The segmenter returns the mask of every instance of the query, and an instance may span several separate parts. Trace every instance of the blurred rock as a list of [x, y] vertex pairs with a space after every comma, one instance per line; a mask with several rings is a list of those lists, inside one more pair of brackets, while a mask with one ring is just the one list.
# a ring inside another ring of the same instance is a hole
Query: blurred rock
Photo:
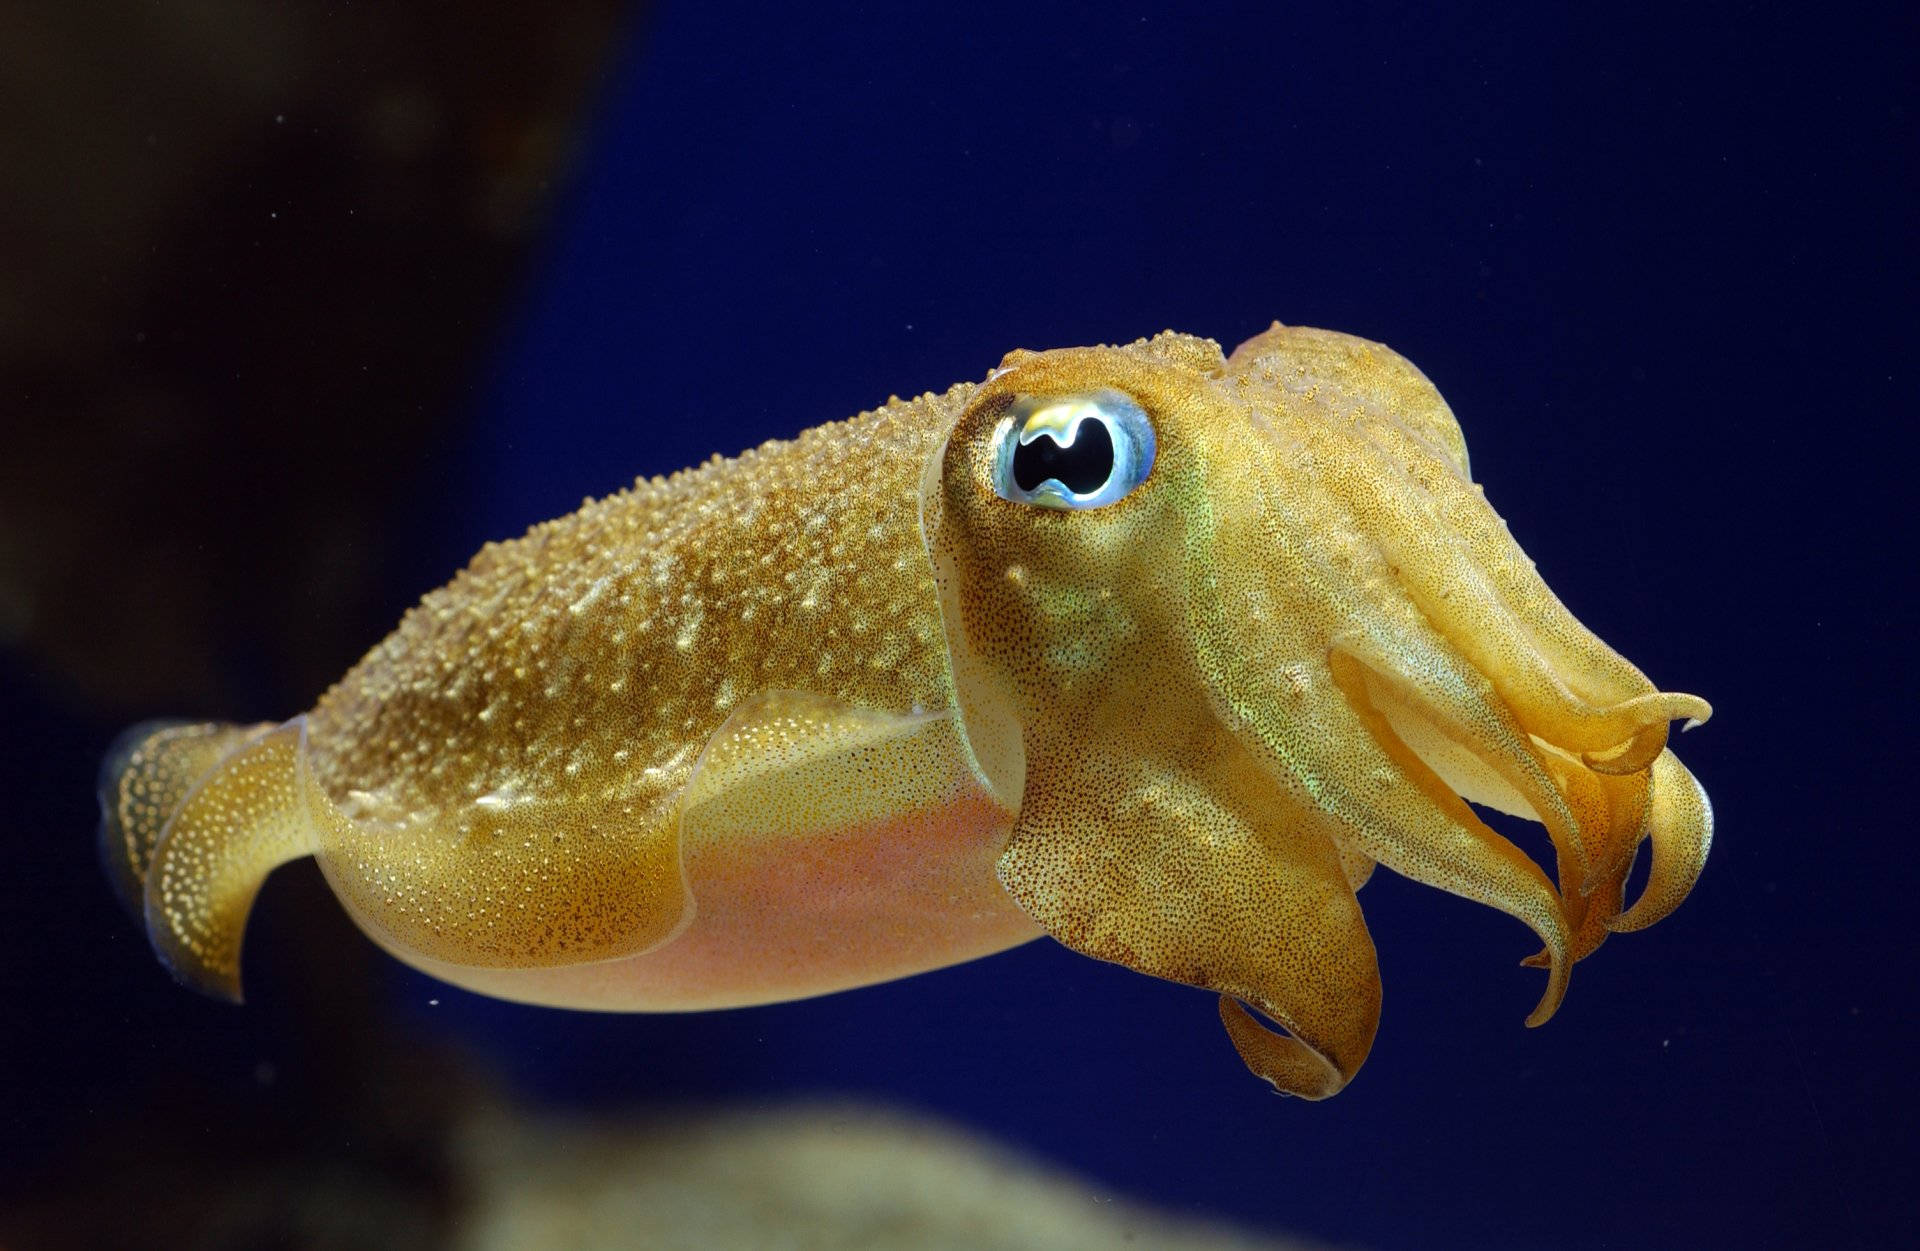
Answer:
[[106, 718], [251, 707], [268, 716], [302, 705], [393, 623], [381, 533], [405, 520], [435, 438], [456, 409], [567, 159], [589, 89], [637, 6], [617, 0], [559, 0], [535, 6], [189, 0], [130, 6], [98, 0], [15, 0], [0, 8], [0, 165], [8, 174], [0, 216], [0, 648], [19, 650], [73, 702]]
[[694, 1108], [589, 1118], [527, 1109], [508, 1100], [456, 1053], [428, 1044], [365, 1054], [363, 1080], [341, 1087], [308, 1070], [283, 1085], [272, 1071], [257, 1072], [255, 1097], [190, 1084], [127, 1110], [45, 1170], [25, 1196], [0, 1200], [0, 1247], [7, 1251], [76, 1251], [95, 1247], [194, 1248], [198, 1251], [368, 1251], [399, 1246], [418, 1251], [1098, 1251], [1121, 1247], [1174, 1251], [1308, 1251], [1312, 1245], [1161, 1212], [1028, 1158], [984, 1136], [898, 1110], [833, 1103], [726, 1109]]
[[992, 1142], [930, 1121], [870, 1108], [828, 1105], [655, 1118], [640, 1126], [516, 1118], [502, 1111], [480, 1116], [463, 1128], [455, 1151], [470, 1206], [456, 1218], [453, 1245], [464, 1251], [599, 1251], [752, 1248], [762, 1251], [1104, 1251], [1123, 1246], [1179, 1251], [1304, 1251], [1307, 1243], [1260, 1237], [1204, 1222], [1164, 1215], [1021, 1157]]

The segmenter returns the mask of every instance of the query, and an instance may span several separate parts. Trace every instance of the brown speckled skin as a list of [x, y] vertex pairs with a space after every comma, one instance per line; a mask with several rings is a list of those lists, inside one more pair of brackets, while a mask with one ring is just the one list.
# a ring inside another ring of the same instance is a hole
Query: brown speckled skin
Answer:
[[[1088, 954], [1218, 992], [1227, 1032], [1251, 1068], [1283, 1092], [1325, 1098], [1349, 1081], [1372, 1045], [1380, 983], [1355, 893], [1375, 864], [1508, 911], [1539, 934], [1549, 986], [1530, 1024], [1552, 1015], [1575, 959], [1677, 907], [1701, 869], [1712, 834], [1705, 794], [1665, 748], [1669, 719], [1705, 720], [1703, 701], [1660, 691], [1565, 612], [1472, 482], [1458, 425], [1430, 382], [1390, 350], [1346, 335], [1277, 325], [1224, 358], [1213, 342], [1170, 333], [1125, 346], [1011, 354], [983, 383], [906, 401], [630, 490], [485, 550], [450, 585], [430, 595], [303, 719], [250, 733], [211, 725], [134, 738], [109, 764], [106, 831], [123, 883], [141, 883], [157, 949], [178, 974], [207, 988], [236, 993], [240, 935], [254, 888], [275, 863], [311, 851], [362, 928], [396, 955], [451, 981], [517, 999], [607, 1009], [703, 1008], [816, 993], [971, 958], [1045, 932]], [[1121, 391], [1150, 415], [1159, 448], [1150, 476], [1113, 505], [1083, 511], [1035, 507], [995, 491], [993, 429], [1018, 399]], [[1558, 882], [1477, 818], [1467, 800], [1542, 821], [1556, 851]], [[1653, 848], [1648, 889], [1627, 909], [1623, 883], [1640, 844]], [[200, 791], [181, 800], [181, 776], [238, 742]]]
[[323, 777], [393, 794], [403, 810], [467, 800], [511, 781], [571, 791], [564, 769], [628, 751], [628, 774], [697, 749], [739, 700], [762, 688], [808, 689], [859, 706], [895, 712], [944, 708], [952, 699], [932, 579], [919, 533], [919, 479], [973, 387], [963, 385], [828, 425], [592, 502], [515, 540], [490, 544], [450, 584], [427, 595], [392, 634], [322, 698], [311, 718], [316, 767]]
[[[485, 550], [448, 586], [430, 595], [316, 707], [310, 725], [315, 774], [353, 820], [457, 829], [461, 840], [414, 883], [413, 901], [367, 888], [403, 872], [390, 861], [418, 854], [404, 839], [359, 840], [322, 860], [354, 911], [401, 947], [460, 964], [523, 966], [606, 959], [650, 948], [674, 931], [687, 909], [677, 870], [675, 804], [709, 739], [742, 701], [762, 690], [803, 690], [854, 707], [901, 714], [949, 707], [951, 696], [937, 607], [918, 527], [920, 473], [972, 388], [957, 387], [942, 396], [924, 396], [635, 487]], [[542, 865], [513, 852], [531, 830], [548, 852]], [[441, 929], [444, 916], [474, 912], [479, 926]], [[511, 912], [515, 894], [540, 896], [541, 909]]]

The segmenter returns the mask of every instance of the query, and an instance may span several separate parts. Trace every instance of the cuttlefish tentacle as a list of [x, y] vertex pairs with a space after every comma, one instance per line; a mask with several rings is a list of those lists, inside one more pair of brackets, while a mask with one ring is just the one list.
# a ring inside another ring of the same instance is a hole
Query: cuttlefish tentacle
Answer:
[[1426, 638], [1401, 638], [1388, 649], [1368, 633], [1355, 631], [1335, 639], [1336, 650], [1363, 665], [1368, 672], [1370, 702], [1395, 722], [1391, 707], [1405, 710], [1394, 728], [1404, 736], [1418, 720], [1428, 722], [1442, 738], [1489, 767], [1524, 803], [1525, 812], [1544, 823], [1561, 860], [1583, 874], [1591, 860], [1582, 824], [1551, 777], [1540, 753], [1483, 676], [1458, 661], [1458, 655], [1444, 637], [1429, 632]]
[[[1554, 779], [1580, 816], [1584, 827], [1593, 833], [1593, 856], [1588, 876], [1593, 883], [1625, 874], [1645, 833], [1649, 780], [1647, 772], [1620, 775], [1596, 772], [1580, 760], [1546, 747], [1541, 754]], [[1562, 866], [1563, 877], [1571, 873], [1571, 866]]]
[[1181, 758], [1140, 754], [1140, 743], [1078, 741], [1071, 757], [1030, 759], [1027, 791], [1014, 835], [999, 863], [999, 880], [1054, 938], [1077, 951], [1251, 1004], [1291, 1035], [1236, 1034], [1234, 1042], [1252, 1068], [1287, 1093], [1322, 1099], [1343, 1087], [1367, 1056], [1379, 1017], [1380, 987], [1373, 946], [1333, 841], [1269, 802], [1270, 784], [1259, 764], [1217, 727], [1181, 736]]
[[[1253, 477], [1270, 485], [1242, 500], [1238, 513], [1211, 507], [1189, 533], [1185, 557], [1193, 600], [1186, 628], [1219, 717], [1254, 744], [1277, 784], [1339, 823], [1339, 840], [1400, 874], [1505, 911], [1532, 928], [1549, 951], [1560, 953], [1530, 1024], [1548, 1020], [1563, 996], [1571, 961], [1568, 922], [1555, 886], [1531, 859], [1481, 821], [1394, 728], [1368, 686], [1376, 671], [1403, 674], [1408, 661], [1387, 653], [1401, 647], [1447, 677], [1431, 690], [1432, 703], [1447, 704], [1439, 689], [1466, 697], [1486, 685], [1443, 657], [1446, 643], [1403, 596], [1391, 593], [1392, 573], [1366, 563], [1378, 558], [1361, 519], [1343, 507], [1331, 524], [1305, 525], [1288, 511], [1308, 488], [1286, 456], [1298, 443], [1250, 428], [1224, 452], [1236, 462], [1260, 465]], [[1524, 735], [1501, 736], [1496, 700], [1482, 699], [1479, 707], [1441, 715], [1481, 725], [1459, 735], [1489, 756], [1494, 756], [1555, 814], [1556, 834], [1570, 856], [1578, 846], [1577, 824], [1550, 786], [1523, 776], [1540, 765]], [[1502, 794], [1496, 805], [1533, 817], [1534, 810], [1499, 770], [1480, 770]], [[1361, 633], [1357, 621], [1397, 642], [1341, 644]], [[1288, 608], [1299, 602], [1329, 605], [1325, 623]], [[1364, 604], [1352, 599], [1355, 584], [1370, 588]], [[1321, 650], [1317, 663], [1300, 659]]]
[[1310, 399], [1323, 409], [1364, 418], [1369, 435], [1397, 452], [1403, 465], [1447, 464], [1452, 474], [1422, 476], [1439, 524], [1457, 534], [1479, 536], [1473, 544], [1486, 578], [1576, 694], [1593, 706], [1609, 707], [1652, 689], [1640, 672], [1597, 639], [1540, 582], [1534, 564], [1513, 540], [1472, 479], [1464, 438], [1449, 405], [1421, 370], [1386, 346], [1335, 332], [1278, 323], [1240, 345], [1225, 364], [1226, 375], [1248, 378]]
[[[1408, 435], [1383, 422], [1362, 418], [1349, 431], [1327, 426], [1318, 431], [1318, 452], [1334, 464], [1327, 480], [1362, 497], [1348, 501], [1358, 511], [1384, 513], [1372, 530], [1411, 598], [1492, 682], [1527, 732], [1585, 757], [1600, 771], [1634, 772], [1644, 768], [1664, 745], [1667, 723], [1678, 718], [1703, 719], [1711, 710], [1695, 696], [1657, 691], [1637, 670], [1589, 634], [1588, 645], [1576, 652], [1565, 632], [1550, 628], [1569, 617], [1497, 517], [1471, 486], [1432, 461], [1414, 462], [1418, 449]], [[1597, 702], [1575, 686], [1605, 692]]]
[[[1625, 883], [1637, 848], [1644, 837], [1648, 787], [1647, 774], [1611, 775], [1593, 772], [1579, 761], [1552, 750], [1542, 753], [1558, 785], [1564, 789], [1570, 804], [1580, 813], [1583, 827], [1594, 833], [1594, 864], [1583, 878], [1575, 866], [1560, 864], [1561, 887], [1574, 937], [1573, 955], [1577, 961], [1595, 952], [1610, 932], [1606, 923], [1622, 909]], [[1530, 963], [1545, 964], [1544, 951]]]
[[1421, 371], [1384, 347], [1321, 331], [1277, 325], [1237, 349], [1224, 372], [1257, 391], [1262, 386], [1308, 395], [1346, 421], [1320, 421], [1274, 430], [1286, 407], [1254, 404], [1254, 420], [1312, 464], [1314, 485], [1344, 499], [1350, 510], [1379, 520], [1367, 529], [1393, 559], [1394, 569], [1418, 604], [1494, 683], [1529, 733], [1586, 756], [1597, 772], [1632, 773], [1646, 768], [1664, 745], [1667, 722], [1676, 719], [1704, 721], [1711, 709], [1695, 696], [1657, 691], [1644, 675], [1585, 628], [1552, 593], [1467, 473], [1466, 451], [1451, 411]]
[[[1660, 692], [1644, 675], [1579, 623], [1547, 586], [1475, 485], [1456, 475], [1430, 470], [1414, 460], [1421, 451], [1406, 432], [1371, 418], [1360, 423], [1365, 439], [1401, 468], [1400, 481], [1417, 480], [1421, 510], [1387, 531], [1399, 541], [1417, 544], [1428, 559], [1408, 562], [1419, 573], [1407, 583], [1423, 607], [1440, 619], [1450, 636], [1461, 638], [1478, 665], [1499, 685], [1530, 732], [1563, 748], [1581, 753], [1597, 772], [1630, 773], [1644, 770], [1664, 745], [1671, 720], [1705, 721], [1712, 709], [1695, 695]], [[1450, 562], [1432, 559], [1438, 547], [1450, 547], [1460, 558]]]
[[1337, 722], [1358, 722], [1348, 743], [1354, 769], [1373, 784], [1361, 803], [1335, 804], [1335, 814], [1349, 817], [1352, 836], [1363, 851], [1404, 876], [1499, 909], [1532, 928], [1549, 955], [1547, 985], [1525, 1024], [1536, 1027], [1550, 1019], [1565, 996], [1572, 965], [1572, 938], [1561, 896], [1544, 872], [1515, 845], [1482, 822], [1463, 799], [1399, 738], [1383, 713], [1373, 706], [1367, 693], [1364, 673], [1358, 663], [1336, 653], [1331, 665], [1335, 684], [1345, 696], [1346, 718], [1327, 708]]
[[[1563, 997], [1572, 960], [1572, 941], [1560, 895], [1544, 872], [1514, 844], [1487, 826], [1399, 735], [1369, 693], [1370, 669], [1340, 651], [1329, 654], [1325, 669], [1301, 672], [1259, 652], [1223, 647], [1203, 648], [1201, 660], [1211, 686], [1221, 693], [1218, 711], [1224, 723], [1244, 732], [1285, 794], [1334, 821], [1338, 842], [1406, 877], [1498, 909], [1529, 926], [1554, 958], [1548, 984], [1527, 1022], [1535, 1026], [1550, 1018]], [[1234, 619], [1223, 603], [1215, 620], [1230, 625]]]
[[[1527, 754], [1540, 763], [1549, 754], [1575, 757], [1590, 778], [1618, 778], [1621, 785], [1607, 800], [1607, 819], [1572, 823], [1576, 830], [1591, 828], [1600, 852], [1567, 840], [1556, 828], [1558, 803], [1541, 803], [1537, 787], [1520, 792], [1555, 834], [1577, 957], [1592, 952], [1614, 922], [1634, 842], [1616, 813], [1638, 814], [1632, 794], [1646, 788], [1648, 771], [1663, 754], [1670, 720], [1704, 721], [1712, 709], [1695, 696], [1657, 691], [1645, 677], [1572, 620], [1475, 489], [1452, 475], [1411, 461], [1418, 449], [1405, 432], [1365, 420], [1367, 447], [1386, 450], [1404, 472], [1377, 464], [1330, 476], [1339, 483], [1365, 478], [1375, 486], [1365, 505], [1391, 513], [1381, 544], [1416, 604], [1489, 680], [1514, 719], [1541, 749]], [[1691, 882], [1683, 836], [1660, 840], [1674, 849], [1661, 884], [1676, 905]], [[1394, 657], [1373, 657], [1374, 670], [1388, 676], [1405, 672], [1408, 651], [1404, 643]], [[1319, 446], [1330, 457], [1357, 444], [1322, 431]], [[1563, 759], [1553, 793], [1564, 796], [1577, 782]], [[1595, 692], [1615, 701], [1601, 706], [1584, 692]], [[1510, 785], [1537, 779], [1504, 773]], [[1690, 818], [1675, 814], [1670, 823], [1684, 829]], [[1590, 903], [1584, 897], [1598, 890], [1601, 898]]]
[[[1599, 948], [1609, 934], [1644, 929], [1673, 912], [1688, 895], [1704, 867], [1712, 836], [1712, 811], [1703, 789], [1670, 751], [1663, 751], [1647, 772], [1623, 777], [1588, 772], [1576, 763], [1566, 770], [1570, 793], [1599, 794], [1601, 804], [1610, 809], [1610, 855], [1598, 875], [1579, 892], [1567, 892], [1568, 911], [1574, 934], [1574, 958], [1582, 960]], [[1636, 851], [1644, 841], [1652, 846], [1652, 859], [1647, 882], [1632, 908], [1625, 907], [1625, 889]], [[1531, 967], [1547, 967], [1550, 958], [1545, 949], [1522, 962]]]
[[1670, 751], [1663, 751], [1652, 763], [1646, 829], [1652, 852], [1649, 878], [1639, 898], [1626, 911], [1607, 920], [1608, 928], [1617, 933], [1644, 929], [1670, 914], [1689, 894], [1703, 869], [1712, 842], [1713, 818], [1711, 804], [1702, 786]]
[[[1555, 841], [1563, 901], [1577, 956], [1589, 953], [1608, 932], [1641, 825], [1632, 795], [1645, 789], [1646, 771], [1664, 747], [1671, 718], [1703, 719], [1711, 710], [1693, 696], [1663, 693], [1566, 613], [1469, 477], [1452, 414], [1417, 369], [1376, 345], [1341, 344], [1325, 333], [1276, 327], [1236, 352], [1225, 372], [1238, 381], [1266, 445], [1266, 494], [1282, 515], [1293, 497], [1341, 508], [1336, 530], [1369, 537], [1374, 547], [1349, 543], [1320, 585], [1335, 588], [1374, 554], [1386, 569], [1368, 574], [1380, 584], [1402, 586], [1422, 621], [1371, 610], [1339, 643], [1370, 670], [1373, 702], [1455, 790], [1479, 802], [1544, 821]], [[1289, 406], [1259, 402], [1263, 387], [1309, 395], [1340, 419], [1300, 421]], [[1465, 653], [1467, 664], [1420, 698], [1419, 676], [1434, 674], [1433, 651]], [[1476, 715], [1483, 726], [1505, 721], [1518, 730], [1494, 739], [1468, 731]], [[1491, 686], [1492, 717], [1474, 705], [1474, 676]], [[1307, 528], [1284, 516], [1272, 529], [1297, 545]], [[1493, 766], [1505, 787], [1490, 784], [1475, 764]], [[1601, 778], [1618, 779], [1619, 787], [1599, 792]]]

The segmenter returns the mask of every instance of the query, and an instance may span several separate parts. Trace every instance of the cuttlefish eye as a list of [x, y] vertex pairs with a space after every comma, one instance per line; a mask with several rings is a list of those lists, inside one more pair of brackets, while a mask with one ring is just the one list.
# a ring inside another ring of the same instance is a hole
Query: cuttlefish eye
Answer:
[[1060, 509], [1092, 509], [1118, 502], [1148, 477], [1155, 457], [1155, 436], [1149, 416], [1135, 400], [1113, 390], [1057, 396], [1018, 396], [993, 431], [993, 487], [1006, 500]]

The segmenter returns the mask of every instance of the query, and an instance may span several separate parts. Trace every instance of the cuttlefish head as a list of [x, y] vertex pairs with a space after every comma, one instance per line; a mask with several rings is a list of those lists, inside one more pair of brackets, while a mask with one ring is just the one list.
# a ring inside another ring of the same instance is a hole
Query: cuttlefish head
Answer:
[[[1665, 693], [1578, 623], [1541, 580], [1471, 478], [1458, 424], [1429, 381], [1389, 349], [1344, 335], [1277, 325], [1224, 358], [1211, 342], [1171, 334], [1126, 347], [1011, 354], [974, 395], [926, 474], [922, 525], [934, 561], [964, 738], [979, 776], [1019, 817], [997, 870], [1008, 891], [1056, 939], [1084, 953], [1217, 992], [1229, 1035], [1250, 1067], [1284, 1093], [1325, 1098], [1349, 1081], [1371, 1046], [1381, 1001], [1377, 963], [1354, 893], [1375, 864], [1506, 911], [1536, 931], [1549, 984], [1527, 1023], [1544, 1023], [1564, 995], [1569, 969], [1613, 931], [1643, 928], [1678, 906], [1700, 871], [1711, 836], [1706, 796], [1665, 747], [1671, 720], [1705, 721], [1710, 709], [1695, 696]], [[1555, 879], [1479, 817], [1473, 804], [1539, 821], [1554, 849]], [[1623, 894], [1641, 844], [1651, 844], [1648, 884], [1630, 908]]]

